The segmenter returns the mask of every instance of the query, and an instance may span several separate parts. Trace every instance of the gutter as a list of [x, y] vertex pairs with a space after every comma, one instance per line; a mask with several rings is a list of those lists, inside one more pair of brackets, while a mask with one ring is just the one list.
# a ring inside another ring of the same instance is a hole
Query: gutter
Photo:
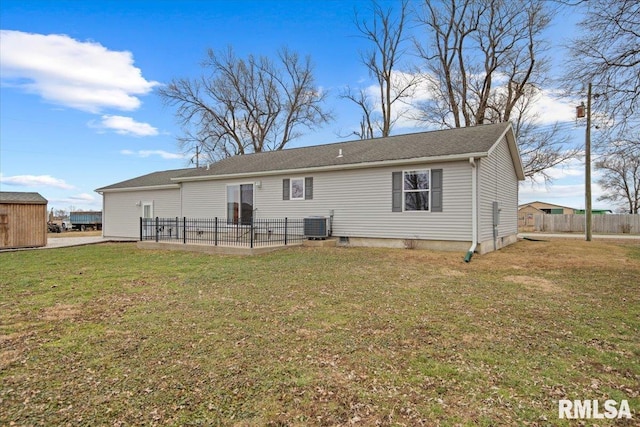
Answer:
[[477, 172], [476, 165], [474, 157], [469, 157], [469, 162], [471, 166], [472, 174], [471, 181], [472, 179], [472, 244], [467, 253], [463, 261], [469, 263], [477, 246], [477, 232], [478, 228], [477, 207]]
[[153, 190], [176, 189], [180, 188], [180, 183], [173, 183], [171, 184], [165, 184], [145, 186], [130, 187], [112, 188], [101, 188], [94, 190], [96, 192], [100, 194], [114, 192], [127, 192], [136, 191]]

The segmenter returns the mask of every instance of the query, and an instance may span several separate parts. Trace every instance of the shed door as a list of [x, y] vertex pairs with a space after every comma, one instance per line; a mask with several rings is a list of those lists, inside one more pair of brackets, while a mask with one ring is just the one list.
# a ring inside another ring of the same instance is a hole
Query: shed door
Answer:
[[9, 247], [9, 224], [8, 214], [4, 213], [0, 213], [0, 248]]

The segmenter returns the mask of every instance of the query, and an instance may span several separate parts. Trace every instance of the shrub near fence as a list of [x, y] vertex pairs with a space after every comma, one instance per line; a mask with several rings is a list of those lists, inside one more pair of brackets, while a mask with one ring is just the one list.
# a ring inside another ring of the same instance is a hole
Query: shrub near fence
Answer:
[[[640, 215], [636, 214], [602, 214], [602, 215], [592, 215], [592, 232], [596, 233], [625, 234], [640, 234]], [[546, 232], [585, 232], [585, 214], [535, 214], [535, 231]]]
[[205, 244], [217, 246], [242, 246], [251, 248], [265, 246], [286, 245], [300, 242], [304, 239], [303, 220], [286, 218], [282, 219], [257, 219], [246, 222], [217, 218], [197, 219], [177, 217], [173, 218], [140, 218], [140, 241], [146, 240], [190, 244]]

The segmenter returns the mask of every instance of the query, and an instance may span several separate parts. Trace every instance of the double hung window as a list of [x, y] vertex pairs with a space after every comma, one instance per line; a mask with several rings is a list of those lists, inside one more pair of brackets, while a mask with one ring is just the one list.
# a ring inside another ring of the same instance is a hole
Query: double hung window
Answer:
[[399, 212], [424, 211], [429, 212], [443, 212], [443, 169], [417, 169], [404, 171], [392, 172], [392, 212]]
[[403, 171], [403, 177], [404, 211], [430, 211], [430, 170], [423, 170]]

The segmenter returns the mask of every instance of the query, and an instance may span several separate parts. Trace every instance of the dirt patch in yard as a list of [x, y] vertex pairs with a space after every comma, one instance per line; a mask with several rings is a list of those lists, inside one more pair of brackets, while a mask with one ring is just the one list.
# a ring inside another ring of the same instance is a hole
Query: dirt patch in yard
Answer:
[[439, 270], [440, 275], [447, 277], [462, 277], [466, 275], [466, 273], [462, 271], [456, 269], [444, 267]]
[[66, 304], [56, 304], [55, 306], [49, 307], [44, 308], [42, 313], [40, 316], [41, 319], [47, 321], [58, 321], [70, 319], [77, 317], [81, 314], [77, 307], [72, 305]]
[[521, 275], [515, 275], [513, 276], [508, 276], [504, 277], [504, 280], [523, 285], [528, 289], [537, 290], [550, 293], [560, 292], [561, 290], [558, 286], [551, 281], [544, 278], [531, 276]]
[[35, 333], [26, 331], [24, 332], [16, 332], [4, 335], [0, 335], [0, 355], [0, 371], [5, 369], [14, 363], [22, 359], [27, 347], [27, 341], [34, 338]]

